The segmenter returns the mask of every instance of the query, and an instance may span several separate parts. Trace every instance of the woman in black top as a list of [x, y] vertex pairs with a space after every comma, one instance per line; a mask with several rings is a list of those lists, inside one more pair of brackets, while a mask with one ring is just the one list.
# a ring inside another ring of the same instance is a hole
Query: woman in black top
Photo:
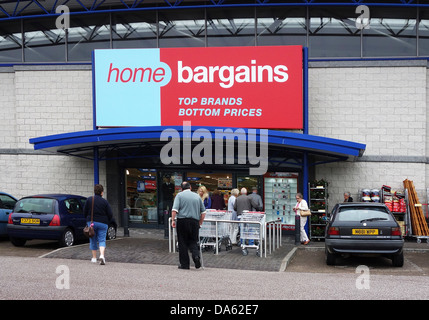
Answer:
[[95, 196], [88, 198], [85, 204], [84, 209], [84, 213], [86, 217], [88, 227], [91, 223], [91, 212], [93, 209], [93, 227], [95, 232], [94, 236], [90, 238], [90, 248], [92, 251], [92, 257], [91, 262], [97, 263], [97, 250], [100, 249], [100, 254], [99, 261], [101, 265], [105, 265], [105, 258], [104, 256], [106, 244], [106, 236], [109, 224], [113, 217], [111, 208], [107, 200], [103, 199], [102, 197], [104, 189], [102, 185], [98, 184], [94, 186], [94, 190]]

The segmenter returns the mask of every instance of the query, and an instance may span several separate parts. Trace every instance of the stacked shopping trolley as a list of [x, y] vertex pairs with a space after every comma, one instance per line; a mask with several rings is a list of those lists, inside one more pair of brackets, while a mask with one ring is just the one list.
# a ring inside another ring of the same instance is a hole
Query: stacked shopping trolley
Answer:
[[[205, 218], [199, 232], [199, 246], [201, 251], [212, 251], [216, 254], [221, 251], [224, 245], [226, 251], [232, 250], [232, 244], [231, 237], [236, 237], [237, 233], [233, 232], [238, 223], [240, 231], [237, 239], [243, 255], [247, 256], [249, 253], [249, 249], [256, 249], [256, 255], [260, 257], [266, 256], [267, 250], [267, 243], [271, 243], [276, 236], [271, 234], [267, 233], [267, 222], [272, 224], [274, 221], [266, 221], [265, 212], [255, 212], [243, 211], [242, 215], [238, 217], [240, 220], [232, 220], [233, 215], [231, 211], [217, 210], [207, 209]], [[176, 252], [178, 248], [176, 236], [176, 230], [171, 225], [171, 219], [170, 217], [169, 230], [169, 252]], [[201, 254], [201, 261], [203, 265], [203, 258]], [[281, 237], [280, 232], [276, 237]], [[281, 246], [281, 240], [280, 243], [277, 247]], [[268, 235], [269, 239], [265, 239]]]
[[254, 222], [252, 223], [242, 223], [240, 228], [240, 232], [241, 246], [243, 255], [248, 255], [248, 248], [252, 248], [256, 249], [256, 254], [260, 257], [262, 253], [262, 243], [265, 238], [265, 234], [266, 230], [265, 225], [265, 214], [260, 212], [255, 212], [243, 211], [242, 215], [238, 218], [242, 221]]
[[205, 219], [200, 229], [199, 235], [200, 237], [200, 246], [201, 250], [208, 250], [213, 247], [213, 253], [218, 253], [221, 249], [222, 243], [227, 251], [232, 249], [232, 244], [230, 238], [231, 223], [230, 223], [232, 216], [232, 211], [216, 210], [207, 209]]

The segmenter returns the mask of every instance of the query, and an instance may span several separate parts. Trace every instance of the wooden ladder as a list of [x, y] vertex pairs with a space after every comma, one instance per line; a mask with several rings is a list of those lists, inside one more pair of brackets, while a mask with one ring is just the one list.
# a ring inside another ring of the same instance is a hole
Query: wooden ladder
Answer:
[[421, 203], [419, 201], [414, 185], [413, 181], [407, 179], [403, 181], [404, 188], [408, 190], [408, 196], [410, 215], [412, 229], [413, 235], [418, 236], [429, 236], [429, 229], [424, 216]]

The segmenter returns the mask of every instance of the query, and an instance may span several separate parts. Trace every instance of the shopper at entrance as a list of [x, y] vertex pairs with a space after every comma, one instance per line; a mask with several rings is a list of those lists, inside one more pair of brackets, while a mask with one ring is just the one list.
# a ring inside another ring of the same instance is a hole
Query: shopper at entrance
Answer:
[[168, 240], [168, 221], [171, 216], [171, 213], [173, 202], [175, 190], [175, 185], [171, 181], [171, 175], [166, 173], [165, 177], [165, 181], [161, 187], [161, 192], [163, 212], [162, 211], [160, 215], [158, 212], [158, 223], [164, 224], [164, 238]]
[[220, 210], [224, 210], [225, 208], [225, 202], [221, 193], [218, 189], [215, 189], [211, 198], [211, 208], [213, 209]]
[[200, 186], [197, 191], [200, 197], [201, 198], [206, 209], [210, 209], [211, 207], [211, 199], [210, 199], [208, 191], [206, 187], [204, 186]]
[[[235, 205], [234, 203], [234, 208], [237, 212], [237, 216], [241, 216], [244, 210], [245, 211], [252, 211], [252, 207], [257, 207], [257, 205], [247, 194], [247, 189], [243, 187], [241, 190], [241, 193], [236, 200]], [[249, 238], [248, 242], [249, 246], [254, 244], [254, 240]], [[245, 229], [248, 227], [248, 224], [243, 224], [241, 227]]]
[[[103, 186], [99, 184], [94, 186], [94, 196], [87, 199], [84, 208], [84, 213], [88, 227], [91, 223], [91, 210], [93, 210], [93, 224], [95, 235], [90, 238], [90, 248], [92, 251], [92, 257], [91, 262], [96, 263], [97, 261], [97, 250], [100, 249], [100, 255], [98, 260], [101, 266], [105, 264], [106, 233], [107, 235], [108, 226], [111, 221], [113, 217], [112, 211], [108, 201], [102, 198], [104, 190]], [[93, 201], [94, 203], [92, 208]]]
[[351, 197], [351, 193], [349, 192], [345, 192], [344, 195], [344, 202], [353, 202], [353, 198]]
[[252, 204], [252, 211], [262, 211], [263, 209], [263, 204], [261, 196], [258, 194], [258, 190], [257, 187], [253, 187], [252, 190], [252, 192], [248, 197], [252, 199], [257, 205], [258, 206], [253, 206]]
[[[297, 193], [296, 196], [297, 203], [295, 207], [292, 209], [295, 211], [296, 215], [300, 215], [300, 211], [303, 210], [308, 210], [308, 206], [307, 201], [303, 199], [303, 195], [301, 193]], [[300, 216], [300, 240], [302, 244], [307, 245], [310, 241], [306, 233], [305, 228], [304, 228], [307, 222], [307, 216], [304, 217]]]
[[243, 187], [241, 190], [241, 192], [240, 196], [238, 196], [234, 205], [234, 210], [237, 211], [237, 215], [239, 216], [241, 215], [243, 211], [247, 210], [248, 211], [252, 211], [252, 207], [256, 207], [258, 206], [247, 194], [247, 189]]
[[[175, 187], [174, 183], [171, 182], [171, 175], [167, 174], [165, 176], [165, 180], [161, 187], [162, 204], [163, 210], [169, 212], [166, 214], [170, 214], [172, 207], [174, 196], [175, 191]], [[164, 219], [163, 218], [158, 222], [160, 223], [164, 223]]]
[[[231, 195], [228, 200], [228, 206], [227, 210], [231, 212], [232, 212], [231, 219], [232, 220], [238, 220], [237, 213], [235, 209], [234, 211], [234, 205], [239, 194], [239, 190], [235, 188], [231, 190]], [[233, 223], [231, 226], [230, 237], [232, 245], [233, 244], [237, 244], [237, 237], [239, 229], [239, 227], [237, 223]]]
[[190, 183], [185, 181], [181, 185], [182, 191], [175, 197], [172, 212], [172, 226], [174, 229], [177, 225], [177, 232], [179, 252], [179, 269], [190, 269], [190, 262], [188, 250], [191, 252], [194, 263], [197, 269], [201, 267], [200, 253], [197, 244], [199, 240], [199, 229], [203, 222], [206, 210], [200, 197], [191, 191], [191, 187]]

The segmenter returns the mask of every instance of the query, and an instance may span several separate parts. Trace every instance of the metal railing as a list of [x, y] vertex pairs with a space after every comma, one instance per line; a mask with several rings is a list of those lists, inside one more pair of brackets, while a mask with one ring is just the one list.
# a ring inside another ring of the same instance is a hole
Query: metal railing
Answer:
[[[267, 246], [268, 244], [269, 255], [275, 250], [279, 248], [282, 244], [281, 235], [282, 225], [283, 225], [280, 221], [276, 220], [266, 222], [254, 221], [221, 220], [211, 219], [206, 218], [203, 222], [215, 222], [216, 234], [215, 238], [217, 243], [219, 238], [218, 231], [218, 223], [245, 224], [258, 224], [260, 229], [259, 236], [260, 245], [261, 251], [260, 257], [266, 257], [267, 253]], [[171, 227], [172, 218], [169, 218], [168, 223], [169, 247], [169, 253], [176, 253], [176, 228]], [[216, 246], [215, 255], [219, 253], [217, 244]], [[268, 226], [268, 232], [266, 231]]]
[[266, 225], [268, 229], [267, 232], [267, 240], [269, 247], [269, 254], [270, 254], [275, 250], [282, 246], [282, 228], [283, 224], [281, 221], [277, 220], [273, 220], [273, 221], [266, 222]]

